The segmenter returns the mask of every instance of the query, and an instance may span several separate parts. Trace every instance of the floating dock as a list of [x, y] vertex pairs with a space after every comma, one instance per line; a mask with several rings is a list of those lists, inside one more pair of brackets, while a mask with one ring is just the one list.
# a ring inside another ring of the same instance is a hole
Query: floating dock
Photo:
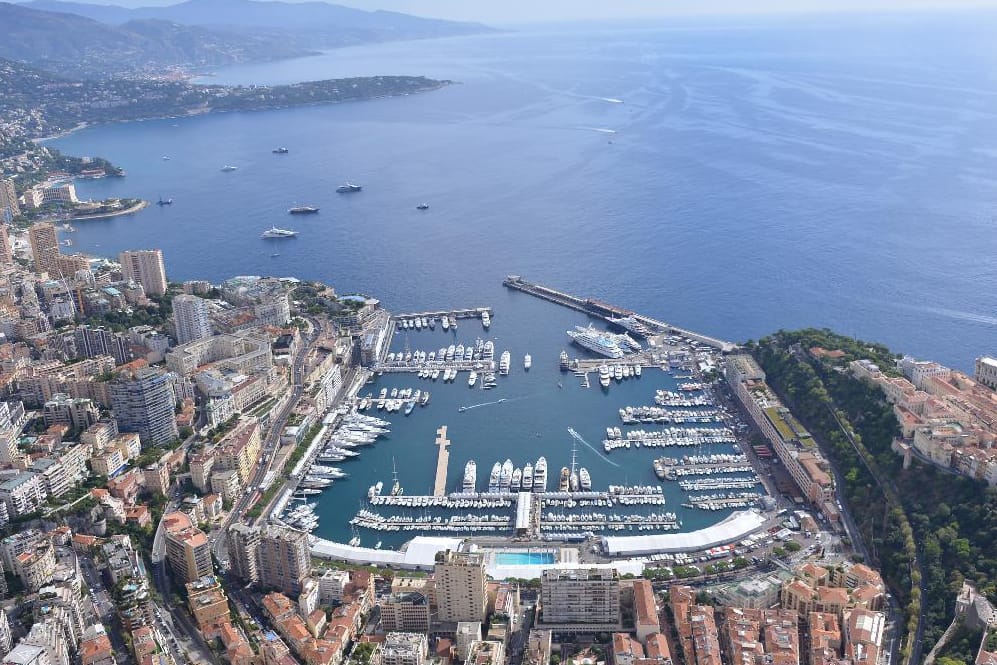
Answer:
[[529, 282], [517, 275], [510, 275], [503, 281], [503, 285], [509, 288], [521, 291], [563, 306], [568, 307], [605, 320], [631, 316], [655, 332], [663, 333], [668, 332], [684, 336], [699, 342], [716, 348], [725, 353], [731, 352], [738, 347], [734, 343], [687, 330], [592, 298], [583, 298], [560, 291], [544, 285]]
[[392, 315], [392, 320], [397, 321], [412, 320], [424, 318], [431, 318], [435, 319], [445, 316], [459, 319], [470, 318], [481, 318], [483, 313], [488, 313], [491, 317], [493, 314], [491, 307], [478, 307], [472, 308], [456, 309], [433, 311], [406, 313], [401, 313]]
[[449, 447], [451, 442], [447, 438], [447, 425], [442, 425], [437, 431], [437, 437], [435, 443], [438, 447], [438, 453], [437, 464], [434, 487], [434, 496], [438, 497], [442, 497], [446, 495], [447, 472], [449, 457]]

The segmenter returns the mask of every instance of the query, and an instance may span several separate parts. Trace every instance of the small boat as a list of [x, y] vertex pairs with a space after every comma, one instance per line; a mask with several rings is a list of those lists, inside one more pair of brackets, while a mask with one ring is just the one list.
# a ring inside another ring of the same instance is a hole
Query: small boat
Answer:
[[171, 158], [168, 156], [164, 155], [163, 157], [162, 155], [162, 160], [165, 161], [169, 161]]
[[275, 258], [280, 256], [280, 253], [272, 253], [270, 256], [270, 258]]
[[319, 212], [319, 208], [314, 206], [294, 206], [288, 210], [288, 214], [313, 214]]
[[468, 385], [473, 388], [477, 381], [478, 376], [476, 371], [471, 370], [468, 381]]
[[173, 199], [171, 198], [164, 199], [160, 197], [158, 201], [157, 200], [157, 205], [161, 206], [172, 205], [173, 203]]
[[416, 206], [417, 211], [418, 210], [428, 210], [429, 208], [429, 204], [427, 203], [422, 203]]
[[524, 358], [524, 366], [525, 370], [529, 370], [531, 368], [532, 364], [532, 357], [530, 354], [526, 354]]
[[238, 169], [238, 167], [230, 165], [226, 165], [221, 168], [222, 173], [223, 172], [230, 172], [234, 171]]
[[363, 189], [361, 185], [356, 185], [348, 182], [336, 188], [336, 193], [354, 193], [359, 192]]
[[288, 154], [289, 150], [285, 147], [277, 147], [272, 150], [273, 155], [274, 154]]

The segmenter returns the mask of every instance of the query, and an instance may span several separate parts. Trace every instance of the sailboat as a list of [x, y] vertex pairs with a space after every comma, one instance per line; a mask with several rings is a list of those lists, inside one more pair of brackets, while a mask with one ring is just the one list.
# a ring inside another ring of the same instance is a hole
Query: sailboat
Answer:
[[391, 491], [391, 496], [399, 496], [404, 493], [404, 489], [400, 485], [394, 458], [392, 459], [393, 473], [392, 472], [393, 480], [393, 485]]

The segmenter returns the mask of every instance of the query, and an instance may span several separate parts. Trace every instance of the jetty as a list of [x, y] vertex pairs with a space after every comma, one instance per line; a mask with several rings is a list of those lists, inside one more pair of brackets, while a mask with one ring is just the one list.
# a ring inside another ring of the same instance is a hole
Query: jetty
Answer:
[[737, 345], [731, 342], [681, 328], [665, 322], [618, 307], [594, 298], [583, 298], [540, 284], [530, 282], [517, 275], [510, 275], [502, 282], [505, 287], [523, 292], [548, 301], [583, 312], [591, 316], [607, 320], [614, 318], [632, 317], [655, 332], [677, 334], [728, 353], [736, 349]]
[[434, 496], [441, 497], [446, 496], [447, 471], [449, 459], [449, 447], [451, 443], [447, 437], [447, 425], [442, 425], [437, 431], [437, 437], [435, 443], [438, 447], [437, 465], [434, 486]]

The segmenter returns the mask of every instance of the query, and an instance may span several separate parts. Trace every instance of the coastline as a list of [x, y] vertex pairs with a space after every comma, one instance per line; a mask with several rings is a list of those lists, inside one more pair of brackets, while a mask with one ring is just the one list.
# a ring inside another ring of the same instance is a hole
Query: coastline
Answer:
[[141, 122], [158, 120], [183, 119], [205, 115], [229, 113], [248, 113], [311, 107], [326, 105], [335, 105], [395, 98], [436, 91], [459, 83], [448, 79], [440, 79], [436, 85], [415, 91], [400, 92], [396, 94], [388, 93], [362, 98], [339, 100], [309, 101], [298, 104], [279, 104], [264, 108], [226, 109], [211, 107], [191, 108], [184, 114], [156, 115], [141, 118], [119, 119], [97, 122], [83, 121], [70, 128], [64, 129], [47, 136], [27, 139], [33, 143], [38, 144], [67, 137], [81, 130], [94, 126], [111, 125], [134, 122]]
[[92, 215], [73, 217], [68, 218], [64, 221], [82, 221], [97, 220], [133, 214], [149, 206], [151, 202], [141, 199], [138, 203], [126, 209], [107, 213], [100, 213]]

